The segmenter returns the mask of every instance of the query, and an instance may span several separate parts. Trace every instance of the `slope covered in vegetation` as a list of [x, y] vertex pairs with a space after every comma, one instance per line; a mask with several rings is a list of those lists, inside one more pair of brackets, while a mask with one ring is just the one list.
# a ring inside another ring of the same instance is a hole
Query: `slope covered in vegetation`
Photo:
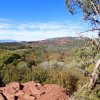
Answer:
[[[88, 73], [92, 73], [91, 72], [94, 66], [94, 62], [100, 57], [100, 52], [97, 51], [96, 47], [92, 45], [86, 46], [85, 43], [88, 42], [85, 38], [85, 40], [77, 39], [71, 39], [70, 42], [64, 42], [64, 44], [58, 44], [60, 43], [54, 44], [48, 43], [41, 43], [39, 42], [38, 44], [33, 42], [12, 43], [9, 44], [9, 43], [0, 44], [0, 76], [1, 80], [0, 81], [0, 86], [5, 86], [7, 83], [12, 82], [19, 82], [21, 83], [30, 81], [34, 81], [38, 82], [42, 84], [48, 84], [46, 83], [53, 84], [57, 84], [65, 88], [67, 92], [71, 95], [77, 94], [80, 88], [81, 87], [89, 81], [89, 78]], [[99, 100], [100, 95], [98, 92], [98, 87], [96, 91], [95, 89], [93, 93], [92, 93], [95, 99], [92, 100]], [[9, 49], [9, 48], [13, 48], [14, 49]], [[54, 38], [53, 41], [55, 41]], [[21, 47], [21, 48], [18, 47], [22, 46]], [[89, 100], [88, 96], [87, 97]]]

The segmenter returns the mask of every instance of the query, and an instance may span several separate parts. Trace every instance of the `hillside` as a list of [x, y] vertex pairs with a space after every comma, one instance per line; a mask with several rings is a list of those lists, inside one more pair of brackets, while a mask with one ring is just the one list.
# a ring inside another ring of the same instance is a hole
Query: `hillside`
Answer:
[[[73, 37], [62, 37], [60, 38], [54, 38], [38, 41], [31, 41], [27, 42], [27, 41], [18, 42], [12, 41], [14, 42], [9, 41], [11, 42], [8, 41], [9, 42], [4, 42], [0, 43], [0, 49], [10, 50], [25, 49], [32, 48], [33, 47], [42, 46], [47, 48], [47, 50], [55, 50], [55, 51], [59, 49], [59, 50], [63, 50], [75, 48], [83, 46], [88, 40], [88, 38]], [[8, 40], [4, 40], [6, 41]]]
[[[81, 88], [88, 82], [89, 82], [89, 73], [91, 73], [94, 67], [94, 61], [96, 61], [100, 56], [100, 51], [97, 51], [95, 45], [84, 45], [86, 44], [88, 40], [87, 38], [71, 37], [64, 37], [60, 38], [56, 38], [39, 41], [35, 41], [25, 42], [26, 41], [18, 42], [14, 42], [0, 43], [0, 86], [1, 86], [0, 90], [2, 90], [0, 93], [1, 93], [0, 97], [4, 99], [7, 95], [9, 99], [9, 94], [5, 95], [5, 93], [9, 88], [9, 91], [11, 91], [10, 89], [7, 84], [11, 82], [17, 82], [15, 85], [26, 83], [30, 81], [33, 81], [37, 83], [39, 83], [43, 86], [41, 88], [45, 86], [46, 84], [50, 84], [50, 89], [52, 89], [51, 85], [53, 86], [55, 87], [57, 85], [58, 89], [60, 85], [62, 87], [63, 87], [66, 92], [73, 98], [73, 95], [76, 94], [76, 100], [80, 100], [80, 98], [84, 98], [81, 100], [85, 100], [84, 97], [85, 95], [86, 100], [91, 100], [91, 97], [95, 99], [92, 100], [99, 100], [99, 98], [98, 85], [93, 92], [90, 94], [93, 95], [89, 97], [87, 92], [86, 89], [82, 90], [83, 91], [87, 93], [83, 94], [79, 94]], [[55, 96], [60, 96], [57, 94], [54, 95], [52, 94], [51, 90], [48, 95], [47, 91], [49, 90], [45, 90], [47, 93], [40, 96], [42, 98], [49, 97], [47, 96], [52, 95], [54, 96], [51, 97], [59, 99]], [[19, 89], [18, 96], [16, 97], [16, 92], [15, 94], [11, 93], [12, 98], [18, 98], [21, 91], [21, 98], [24, 98], [23, 92], [23, 89]], [[26, 93], [25, 98], [30, 97], [34, 98], [37, 94], [35, 96], [31, 96], [27, 93], [28, 91], [24, 93], [25, 94]], [[62, 90], [58, 92], [62, 93]], [[13, 99], [11, 100], [15, 100], [17, 99]], [[48, 86], [46, 89], [49, 88]], [[52, 84], [56, 84], [54, 85], [52, 85]], [[66, 98], [67, 94], [65, 97]]]
[[31, 41], [27, 43], [37, 44], [41, 44], [40, 45], [44, 44], [47, 45], [45, 44], [49, 45], [52, 44], [50, 45], [54, 44], [58, 45], [56, 44], [61, 45], [73, 42], [74, 41], [82, 41], [82, 42], [88, 39], [89, 38], [83, 37], [62, 37], [58, 38], [53, 38], [39, 41]]

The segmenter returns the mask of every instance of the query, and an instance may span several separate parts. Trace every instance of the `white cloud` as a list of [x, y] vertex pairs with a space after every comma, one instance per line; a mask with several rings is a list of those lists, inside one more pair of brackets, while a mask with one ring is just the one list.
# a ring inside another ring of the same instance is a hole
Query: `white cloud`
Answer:
[[70, 30], [77, 29], [75, 30], [79, 29], [78, 30], [82, 28], [80, 25], [71, 23], [70, 21], [70, 23], [58, 22], [44, 22], [40, 23], [36, 22], [38, 23], [34, 23], [30, 22], [32, 23], [29, 22], [27, 23], [21, 23], [17, 25], [17, 29], [20, 30], [47, 30], [52, 31], [53, 29], [53, 31], [57, 30], [70, 29]]
[[29, 22], [23, 23], [19, 23], [17, 22], [16, 24], [9, 22], [0, 22], [0, 39], [10, 39], [24, 41], [28, 41], [41, 40], [49, 38], [60, 37], [73, 36], [78, 35], [75, 33], [82, 31], [80, 30], [84, 30], [84, 28], [79, 24], [78, 23], [74, 24], [71, 22], [68, 23], [64, 22], [66, 23], [62, 22], [57, 22], [37, 23], [39, 22], [35, 23]]
[[0, 23], [0, 30], [4, 29], [8, 29], [12, 28], [12, 25], [8, 23]]

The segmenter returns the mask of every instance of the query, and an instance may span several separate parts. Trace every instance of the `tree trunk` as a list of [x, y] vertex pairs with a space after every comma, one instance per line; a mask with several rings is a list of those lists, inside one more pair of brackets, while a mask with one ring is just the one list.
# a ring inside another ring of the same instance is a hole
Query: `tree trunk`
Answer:
[[97, 83], [98, 79], [100, 79], [100, 59], [99, 59], [96, 64], [92, 73], [90, 76], [90, 81], [88, 87], [90, 90], [94, 89]]

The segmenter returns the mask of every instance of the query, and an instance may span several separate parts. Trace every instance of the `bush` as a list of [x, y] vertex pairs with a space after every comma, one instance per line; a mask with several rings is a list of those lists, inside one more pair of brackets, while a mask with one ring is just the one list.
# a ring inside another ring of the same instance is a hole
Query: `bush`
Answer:
[[38, 67], [34, 67], [32, 70], [32, 80], [37, 81], [35, 82], [43, 83], [41, 84], [45, 83], [48, 77], [48, 72], [42, 68]]
[[3, 55], [0, 57], [0, 62], [5, 64], [9, 64], [18, 59], [20, 59], [20, 56], [18, 54], [14, 53], [7, 53]]
[[27, 63], [24, 61], [19, 61], [21, 62], [17, 63], [17, 68], [20, 69], [26, 69], [30, 68], [28, 63]]
[[64, 87], [65, 89], [66, 87], [67, 92], [70, 92], [68, 93], [73, 94], [79, 87], [83, 85], [85, 81], [82, 81], [86, 79], [84, 77], [79, 70], [74, 68], [62, 68], [64, 69], [60, 68], [51, 68], [47, 70], [48, 72], [48, 77], [45, 83], [50, 83], [57, 84]]

